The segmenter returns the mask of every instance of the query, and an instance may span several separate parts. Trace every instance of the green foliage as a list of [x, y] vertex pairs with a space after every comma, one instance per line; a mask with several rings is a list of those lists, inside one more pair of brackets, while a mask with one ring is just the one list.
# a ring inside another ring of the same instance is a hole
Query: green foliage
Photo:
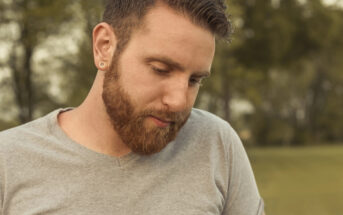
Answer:
[[41, 0], [31, 1], [26, 0], [10, 1], [1, 0], [0, 7], [2, 11], [0, 19], [1, 32], [5, 32], [9, 29], [14, 29], [10, 35], [6, 38], [6, 42], [11, 46], [7, 53], [7, 60], [1, 67], [9, 70], [14, 96], [13, 107], [17, 108], [19, 122], [24, 122], [31, 121], [37, 111], [41, 111], [46, 112], [46, 108], [54, 106], [55, 102], [48, 93], [46, 81], [38, 75], [36, 69], [34, 69], [34, 63], [33, 58], [36, 52], [37, 48], [48, 36], [57, 34], [65, 22], [70, 22], [71, 15], [69, 8], [70, 2], [66, 0], [56, 1]]
[[237, 100], [246, 100], [253, 105], [254, 111], [235, 117], [228, 114], [224, 115], [225, 119], [236, 125], [245, 125], [244, 130], [248, 129], [251, 134], [247, 142], [260, 145], [300, 145], [318, 143], [328, 140], [337, 141], [342, 141], [342, 129], [343, 123], [340, 109], [343, 99], [342, 89], [343, 83], [342, 79], [343, 21], [343, 8], [325, 6], [320, 0], [300, 2], [296, 0], [282, 1], [249, 0], [243, 1], [232, 0], [228, 2], [232, 13], [233, 21], [236, 26], [232, 42], [229, 46], [219, 44], [217, 56], [213, 66], [213, 80], [205, 83], [200, 97], [208, 96], [221, 106], [214, 108], [209, 108], [199, 102], [199, 106], [207, 108], [218, 113], [230, 112], [231, 103]]
[[[76, 54], [63, 59], [64, 64], [64, 68], [62, 74], [64, 80], [60, 86], [64, 90], [65, 98], [65, 103], [74, 107], [79, 105], [84, 99], [87, 95], [94, 80], [96, 73], [96, 68], [94, 64], [93, 58], [92, 41], [92, 32], [95, 25], [101, 22], [101, 17], [103, 9], [103, 5], [97, 1], [89, 0], [83, 0], [79, 2], [79, 8], [78, 12], [82, 29], [81, 29], [84, 34], [82, 38], [78, 44], [79, 49]], [[65, 71], [70, 71], [66, 74]]]

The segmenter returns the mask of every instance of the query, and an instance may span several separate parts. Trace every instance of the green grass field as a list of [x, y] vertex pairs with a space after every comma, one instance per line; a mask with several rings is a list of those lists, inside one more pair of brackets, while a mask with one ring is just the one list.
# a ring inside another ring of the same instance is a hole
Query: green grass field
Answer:
[[264, 199], [266, 205], [265, 210], [267, 215], [343, 215], [343, 146], [317, 146], [315, 147], [289, 148], [270, 148], [248, 149], [248, 153], [253, 167], [260, 192]]

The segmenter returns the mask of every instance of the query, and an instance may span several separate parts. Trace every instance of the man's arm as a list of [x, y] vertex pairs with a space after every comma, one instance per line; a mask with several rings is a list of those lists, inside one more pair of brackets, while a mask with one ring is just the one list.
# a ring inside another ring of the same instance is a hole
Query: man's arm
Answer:
[[230, 143], [228, 151], [229, 171], [229, 180], [228, 189], [225, 208], [224, 209], [222, 215], [264, 215], [264, 203], [258, 191], [254, 175], [248, 158], [245, 150], [237, 134], [234, 131], [233, 134], [228, 137]]

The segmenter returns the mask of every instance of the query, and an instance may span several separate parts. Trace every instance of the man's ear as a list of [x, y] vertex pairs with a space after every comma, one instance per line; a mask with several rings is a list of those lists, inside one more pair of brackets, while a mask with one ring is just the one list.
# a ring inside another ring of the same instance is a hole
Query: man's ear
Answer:
[[105, 71], [109, 70], [109, 67], [111, 63], [113, 55], [116, 49], [117, 43], [117, 39], [115, 35], [112, 27], [108, 24], [104, 22], [102, 22], [97, 25], [93, 30], [93, 51], [95, 66], [101, 71]]

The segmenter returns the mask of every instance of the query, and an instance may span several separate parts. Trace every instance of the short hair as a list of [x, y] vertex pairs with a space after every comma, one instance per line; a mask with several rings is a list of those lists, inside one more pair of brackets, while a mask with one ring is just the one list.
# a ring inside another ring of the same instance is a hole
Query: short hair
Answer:
[[130, 37], [135, 28], [141, 27], [143, 19], [149, 10], [155, 6], [158, 1], [181, 13], [190, 18], [193, 23], [203, 27], [211, 32], [215, 36], [221, 39], [228, 39], [231, 32], [231, 25], [227, 15], [226, 14], [226, 6], [224, 2], [226, 0], [107, 0], [105, 9], [102, 20], [112, 26], [118, 39], [117, 51], [122, 50], [130, 39]]

